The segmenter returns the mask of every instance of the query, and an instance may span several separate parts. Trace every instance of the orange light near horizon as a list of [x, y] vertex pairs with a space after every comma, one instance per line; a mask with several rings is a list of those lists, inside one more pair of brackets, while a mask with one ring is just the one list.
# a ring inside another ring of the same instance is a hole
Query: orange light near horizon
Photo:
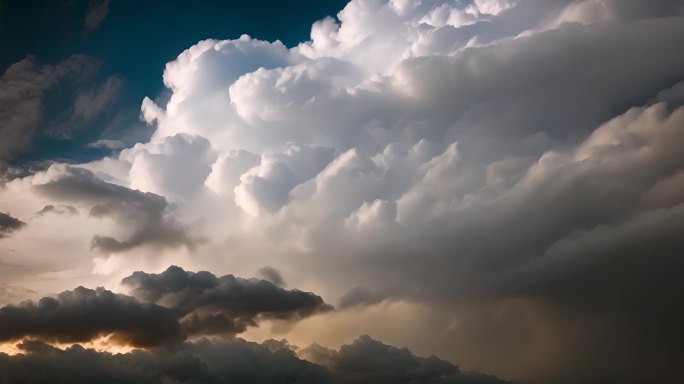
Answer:
[[[110, 340], [111, 336], [111, 335], [102, 336], [92, 340], [85, 342], [64, 343], [45, 341], [44, 342], [49, 345], [59, 349], [64, 350], [74, 345], [79, 345], [84, 348], [91, 349], [101, 352], [105, 352], [114, 354], [123, 353], [127, 353], [140, 348], [115, 343]], [[26, 353], [26, 352], [17, 346], [24, 340], [39, 340], [28, 338], [26, 339], [9, 342], [0, 343], [0, 353], [5, 353], [9, 355], [14, 355]]]

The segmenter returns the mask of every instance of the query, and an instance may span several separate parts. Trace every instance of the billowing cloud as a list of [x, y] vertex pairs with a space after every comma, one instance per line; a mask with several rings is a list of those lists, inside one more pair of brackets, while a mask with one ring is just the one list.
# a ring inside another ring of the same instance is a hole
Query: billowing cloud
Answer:
[[60, 293], [55, 297], [44, 297], [37, 302], [29, 301], [0, 308], [0, 342], [4, 342], [32, 338], [59, 343], [87, 342], [102, 337], [108, 337], [113, 343], [141, 347], [148, 347], [179, 342], [190, 336], [218, 334], [232, 336], [245, 331], [248, 326], [256, 326], [261, 319], [273, 319], [294, 321], [333, 309], [314, 293], [280, 288], [266, 280], [242, 279], [229, 275], [218, 278], [206, 271], [193, 273], [172, 265], [162, 274], [151, 274], [136, 272], [123, 280], [123, 284], [132, 287], [134, 296], [114, 293], [103, 288], [91, 289], [81, 287]]
[[100, 288], [93, 290], [82, 287], [78, 287], [72, 291], [61, 292], [56, 298], [46, 297], [37, 302], [27, 301], [17, 305], [11, 305], [0, 308], [0, 340], [4, 342], [26, 338], [39, 338], [44, 340], [69, 343], [89, 341], [98, 337], [110, 335], [124, 344], [130, 344], [136, 346], [149, 346], [180, 339], [180, 328], [176, 316], [172, 310], [160, 306], [140, 303], [133, 298], [111, 292]]
[[285, 343], [273, 340], [259, 344], [237, 339], [226, 342], [202, 340], [195, 343], [186, 343], [174, 349], [157, 349], [119, 354], [100, 352], [75, 345], [64, 350], [58, 349], [38, 341], [25, 341], [17, 345], [23, 353], [12, 356], [0, 354], [0, 367], [3, 373], [3, 378], [11, 382], [27, 382], [49, 378], [50, 382], [62, 383], [78, 381], [117, 383], [139, 383], [164, 382], [214, 384], [230, 382], [255, 383], [331, 384], [374, 383], [383, 384], [387, 383], [406, 384], [420, 382], [440, 383], [499, 384], [507, 383], [494, 377], [473, 373], [462, 373], [457, 366], [433, 357], [425, 359], [417, 357], [405, 349], [399, 349], [382, 344], [368, 337], [364, 337], [337, 351], [311, 347], [303, 352], [306, 357], [324, 361], [311, 362], [301, 358]]
[[173, 266], [159, 274], [150, 274], [138, 271], [123, 279], [122, 283], [133, 288], [132, 294], [144, 302], [154, 303], [177, 309], [183, 316], [182, 323], [189, 333], [210, 334], [234, 334], [244, 332], [249, 325], [255, 325], [259, 319], [297, 320], [319, 313], [333, 309], [318, 296], [312, 293], [295, 290], [286, 290], [267, 280], [243, 279], [230, 275], [218, 277], [206, 271], [194, 273], [185, 271], [181, 268]]
[[390, 346], [375, 340], [368, 336], [362, 336], [349, 345], [344, 345], [337, 351], [314, 345], [302, 350], [299, 354], [308, 360], [325, 366], [338, 378], [340, 383], [350, 384], [375, 383], [481, 383], [502, 384], [507, 383], [495, 377], [476, 373], [464, 373], [455, 365], [446, 361], [433, 356], [426, 358], [417, 357], [407, 349]]
[[259, 269], [259, 273], [261, 277], [262, 277], [266, 280], [271, 282], [277, 286], [282, 287], [286, 285], [285, 281], [280, 272], [276, 269], [272, 267], [263, 267]]
[[[93, 245], [110, 253], [133, 254], [144, 244], [167, 250], [191, 250], [193, 259], [169, 252], [158, 257], [253, 272], [269, 264], [288, 277], [288, 282], [340, 300], [343, 315], [381, 312], [400, 300], [449, 314], [443, 323], [415, 322], [415, 331], [395, 336], [419, 346], [425, 333], [438, 333], [445, 355], [469, 358], [468, 364], [534, 382], [677, 382], [683, 336], [678, 327], [684, 316], [671, 302], [684, 296], [684, 286], [674, 273], [682, 269], [680, 232], [684, 191], [684, 96], [683, 7], [670, 1], [594, 0], [352, 1], [337, 16], [314, 23], [310, 40], [292, 48], [243, 36], [234, 40], [204, 40], [187, 49], [167, 65], [162, 78], [172, 94], [163, 102], [144, 99], [141, 117], [156, 130], [149, 142], [136, 144], [112, 158], [71, 167], [59, 166], [11, 183], [8, 191], [37, 190], [49, 199], [115, 220], [122, 234], [96, 237]], [[244, 328], [257, 319], [295, 319], [324, 311], [323, 298], [280, 288], [279, 276], [267, 271], [268, 283], [174, 269], [158, 274], [135, 273], [126, 279], [142, 302], [181, 309], [186, 329]], [[419, 372], [434, 366], [438, 379], [460, 374], [446, 363], [428, 359], [415, 363]], [[357, 345], [405, 360], [408, 355], [363, 339]], [[118, 278], [132, 271], [113, 262], [106, 273]], [[320, 352], [331, 359], [345, 359], [342, 352]], [[236, 289], [251, 298], [245, 302], [232, 298]], [[51, 203], [42, 201], [30, 213]]]

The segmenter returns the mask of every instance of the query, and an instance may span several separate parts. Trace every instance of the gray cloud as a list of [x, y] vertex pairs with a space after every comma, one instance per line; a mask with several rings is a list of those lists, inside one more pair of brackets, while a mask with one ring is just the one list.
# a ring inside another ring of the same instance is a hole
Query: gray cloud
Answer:
[[368, 337], [363, 337], [350, 345], [342, 346], [339, 352], [315, 347], [307, 348], [305, 355], [322, 360], [319, 364], [301, 359], [283, 343], [271, 340], [261, 344], [235, 339], [228, 342], [211, 342], [205, 339], [195, 343], [186, 343], [171, 349], [158, 348], [147, 351], [137, 351], [121, 354], [98, 352], [75, 345], [65, 350], [60, 350], [38, 341], [24, 341], [18, 345], [24, 352], [13, 356], [0, 354], [0, 378], [8, 382], [37, 383], [47, 379], [52, 383], [97, 382], [116, 384], [121, 383], [182, 383], [213, 384], [235, 382], [245, 383], [336, 384], [368, 383], [385, 384], [438, 383], [489, 384], [503, 384], [507, 383], [490, 376], [474, 373], [462, 373], [457, 366], [433, 357], [425, 359], [415, 356], [405, 349], [400, 349], [382, 344]]
[[91, 143], [86, 146], [89, 148], [104, 148], [113, 150], [117, 150], [125, 148], [126, 144], [121, 141], [117, 140], [106, 139], [102, 139]]
[[10, 235], [14, 232], [20, 229], [26, 225], [24, 222], [6, 213], [0, 212], [0, 238], [2, 238]]
[[357, 286], [349, 289], [340, 297], [339, 301], [339, 305], [340, 309], [357, 306], [362, 306], [376, 304], [382, 302], [386, 298], [379, 294], [374, 293], [366, 288]]
[[266, 280], [271, 282], [275, 285], [281, 287], [286, 286], [285, 281], [280, 272], [276, 269], [272, 267], [266, 266], [268, 267], [263, 267], [258, 270], [259, 274]]
[[296, 320], [333, 309], [318, 296], [312, 293], [295, 290], [286, 290], [269, 281], [253, 279], [244, 279], [229, 275], [218, 277], [206, 271], [196, 272], [186, 272], [181, 268], [173, 266], [159, 274], [150, 274], [138, 271], [122, 280], [123, 284], [132, 288], [132, 294], [143, 302], [155, 303], [179, 310], [184, 317], [180, 320], [189, 333], [208, 334], [234, 334], [242, 332], [249, 326], [254, 325], [261, 319]]
[[89, 7], [84, 19], [83, 28], [83, 33], [86, 34], [90, 33], [100, 25], [108, 15], [109, 11], [110, 0], [92, 0], [89, 5]]
[[18, 62], [11, 65], [0, 78], [0, 133], [3, 139], [0, 145], [0, 162], [8, 161], [30, 149], [35, 134], [43, 115], [43, 100], [46, 93], [64, 82], [77, 80], [93, 72], [94, 62], [86, 56], [74, 55], [56, 65], [40, 65], [34, 56], [29, 56]]
[[[679, 382], [683, 314], [674, 304], [684, 298], [684, 285], [679, 280], [683, 197], [684, 54], [680, 47], [684, 29], [683, 7], [675, 1], [601, 0], [545, 0], [446, 2], [425, 0], [420, 2], [353, 2], [336, 18], [315, 23], [310, 40], [292, 49], [251, 39], [200, 42], [167, 65], [163, 80], [172, 93], [165, 107], [145, 99], [142, 115], [157, 131], [149, 143], [141, 143], [97, 165], [102, 177], [153, 193], [143, 193], [96, 180], [96, 175], [70, 170], [48, 183], [47, 196], [84, 206], [94, 216], [111, 218], [132, 233], [123, 240], [97, 236], [93, 244], [108, 251], [124, 251], [143, 244], [192, 247], [196, 240], [172, 216], [171, 200], [189, 217], [206, 220], [217, 249], [235, 251], [236, 258], [258, 252], [288, 261], [278, 264], [292, 281], [312, 281], [334, 297], [343, 291], [340, 307], [367, 307], [388, 300], [404, 300], [451, 315], [449, 324], [417, 324], [418, 332], [402, 336], [424, 346], [429, 335], [441, 353], [465, 355], [470, 366], [487, 364], [535, 383]], [[270, 283], [172, 269], [159, 275], [141, 273], [128, 277], [139, 300], [176, 309], [186, 333], [235, 333], [265, 317], [294, 319], [323, 310], [319, 297], [280, 289], [277, 275], [266, 271]], [[420, 368], [434, 363], [441, 375], [456, 375], [451, 367], [432, 361], [416, 363]], [[395, 358], [395, 351], [361, 341], [372, 350]], [[233, 256], [203, 254], [209, 262]], [[244, 288], [247, 301], [231, 296]], [[255, 258], [253, 268], [271, 262]], [[320, 352], [336, 360], [340, 353]]]
[[131, 231], [128, 239], [120, 240], [107, 236], [95, 236], [92, 241], [92, 246], [105, 252], [117, 252], [148, 244], [165, 247], [173, 247], [184, 246], [193, 249], [201, 240], [188, 234], [187, 229], [180, 224], [170, 216], [172, 208], [163, 197], [150, 193], [144, 193], [106, 182], [98, 178], [89, 170], [67, 166], [56, 178], [46, 183], [35, 186], [38, 191], [54, 199], [82, 205], [89, 207], [91, 216], [112, 218], [118, 223]]
[[349, 345], [344, 345], [337, 351], [313, 345], [301, 351], [300, 355], [309, 360], [325, 366], [338, 378], [340, 383], [348, 384], [379, 383], [432, 383], [436, 384], [457, 383], [481, 383], [502, 384], [507, 383], [495, 377], [476, 373], [463, 373], [457, 366], [433, 356], [426, 358], [416, 357], [408, 349], [395, 347], [381, 343], [368, 336], [362, 336]]
[[277, 319], [295, 321], [331, 309], [320, 297], [312, 293], [295, 290], [284, 290], [265, 280], [243, 279], [228, 275], [219, 278], [206, 271], [194, 273], [172, 266], [159, 275], [136, 272], [123, 280], [123, 284], [132, 287], [135, 296], [120, 295], [99, 287], [94, 290], [81, 287], [60, 293], [55, 297], [44, 297], [37, 302], [29, 301], [0, 308], [0, 341], [10, 341], [30, 338], [67, 343], [89, 341], [101, 336], [110, 336], [115, 343], [140, 347], [147, 347], [178, 342], [189, 336], [208, 335], [219, 335], [232, 336], [245, 331], [249, 326], [256, 326], [261, 319]]
[[63, 112], [59, 113], [50, 121], [44, 133], [49, 136], [56, 139], [67, 140], [73, 139], [78, 134], [91, 124], [97, 124], [103, 117], [115, 119], [116, 113], [112, 113], [113, 107], [117, 101], [118, 97], [123, 86], [123, 81], [121, 77], [117, 75], [112, 75], [106, 79], [87, 88], [81, 86], [65, 92], [73, 92], [73, 103], [70, 108], [65, 106]]
[[49, 204], [45, 206], [40, 210], [36, 213], [39, 215], [43, 215], [51, 213], [62, 215], [73, 215], [78, 213], [78, 211], [75, 207], [68, 205], [55, 205]]
[[30, 337], [59, 342], [85, 342], [101, 336], [112, 334], [114, 338], [122, 343], [141, 347], [179, 340], [181, 334], [176, 315], [170, 309], [151, 304], [143, 304], [128, 296], [113, 293], [101, 288], [95, 290], [79, 287], [71, 291], [65, 291], [53, 298], [49, 297], [43, 298], [36, 303], [29, 301], [16, 305], [10, 305], [0, 308], [0, 341], [10, 341]]
[[79, 118], [87, 121], [94, 118], [104, 111], [107, 106], [117, 97], [123, 82], [119, 76], [114, 75], [108, 78], [102, 83], [87, 90], [81, 92], [77, 95], [73, 105], [74, 113], [73, 111], [74, 118]]

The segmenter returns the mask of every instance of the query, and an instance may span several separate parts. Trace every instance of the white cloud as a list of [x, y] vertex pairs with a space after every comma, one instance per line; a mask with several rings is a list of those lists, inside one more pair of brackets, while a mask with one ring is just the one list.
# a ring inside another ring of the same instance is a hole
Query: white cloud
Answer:
[[[294, 284], [335, 298], [356, 285], [375, 303], [384, 301], [373, 294], [405, 286], [392, 300], [424, 301], [448, 310], [480, 300], [507, 301], [523, 296], [526, 310], [544, 311], [556, 306], [578, 307], [604, 319], [614, 312], [580, 306], [573, 300], [596, 302], [573, 294], [573, 282], [560, 278], [569, 266], [577, 279], [587, 278], [603, 301], [617, 303], [610, 310], [623, 314], [631, 327], [640, 320], [627, 310], [634, 302], [615, 293], [602, 279], [624, 283], [649, 261], [621, 247], [626, 236], [661, 216], [664, 234], [679, 222], [684, 114], [677, 97], [684, 74], [684, 54], [680, 48], [684, 27], [680, 11], [661, 2], [642, 4], [612, 1], [353, 1], [334, 19], [327, 18], [312, 25], [311, 40], [289, 49], [279, 42], [267, 43], [244, 36], [236, 40], [199, 42], [167, 65], [163, 80], [173, 95], [164, 106], [145, 98], [141, 115], [157, 129], [151, 140], [122, 151], [119, 157], [85, 165], [97, 176], [119, 186], [155, 193], [172, 201], [178, 218], [195, 224], [207, 241], [185, 260], [248, 273], [269, 264], [283, 271]], [[677, 242], [650, 231], [637, 239], [670, 256]], [[620, 262], [615, 255], [628, 253], [632, 264], [593, 276], [585, 265]], [[117, 262], [127, 250], [111, 260], [98, 259], [97, 271], [123, 275], [133, 267]], [[473, 326], [475, 317], [497, 316], [496, 309], [470, 318], [464, 313], [457, 323]], [[17, 180], [10, 189], [14, 200], [27, 185]], [[536, 276], [540, 269], [566, 284], [561, 285]], [[573, 332], [573, 317], [553, 332]], [[167, 250], [159, 257], [176, 262], [182, 257]], [[9, 239], [17, 245], [35, 225]], [[648, 280], [645, 284], [661, 295], [662, 287]], [[664, 263], [676, 269], [682, 264], [673, 257]], [[684, 287], [673, 282], [677, 297], [684, 296]], [[515, 361], [535, 361], [528, 353]], [[580, 250], [587, 257], [573, 256], [572, 249]], [[502, 331], [501, 344], [512, 335]], [[54, 214], [35, 220], [57, 220]], [[594, 13], [599, 4], [608, 14]]]

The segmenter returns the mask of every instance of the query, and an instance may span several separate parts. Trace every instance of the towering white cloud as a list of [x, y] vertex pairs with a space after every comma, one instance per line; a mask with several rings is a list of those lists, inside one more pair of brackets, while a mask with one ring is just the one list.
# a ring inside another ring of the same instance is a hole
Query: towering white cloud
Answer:
[[[118, 157], [83, 165], [119, 194], [168, 199], [151, 215], [131, 212], [129, 204], [112, 214], [115, 232], [128, 224], [128, 247], [109, 247], [112, 259], [135, 254], [138, 244], [162, 249], [165, 241], [195, 249], [190, 263], [203, 263], [255, 272], [266, 264], [276, 266], [290, 282], [313, 287], [328, 300], [342, 296], [342, 306], [353, 309], [402, 300], [451, 311], [454, 325], [440, 331], [419, 323], [415, 328], [448, 334], [462, 342], [467, 332], [472, 342], [450, 347], [458, 354], [484, 339], [493, 351], [512, 347], [516, 368], [501, 368], [501, 372], [543, 382], [582, 382], [628, 376], [638, 382], [660, 367], [656, 360], [675, 361], [674, 345], [657, 341], [668, 333], [634, 309], [642, 305], [671, 328], [684, 314], [670, 308], [661, 297], [684, 298], [684, 286], [668, 272], [684, 266], [677, 252], [683, 244], [674, 234], [682, 220], [684, 113], [681, 85], [684, 78], [683, 7], [672, 2], [536, 0], [416, 1], [353, 0], [334, 18], [326, 18], [312, 25], [310, 40], [291, 48], [242, 36], [236, 40], [198, 42], [167, 65], [163, 78], [172, 95], [166, 104], [144, 99], [141, 116], [157, 129], [150, 141], [122, 151]], [[607, 345], [625, 339], [631, 348], [601, 350], [633, 368], [627, 375], [598, 356], [585, 360], [576, 357], [593, 348], [595, 335], [604, 335]], [[558, 363], [544, 372], [533, 364], [543, 354], [580, 367], [571, 373]], [[7, 202], [35, 184], [17, 179], [3, 194]], [[523, 332], [536, 342], [537, 350], [509, 346]], [[69, 204], [93, 205], [92, 196], [72, 194]], [[122, 277], [135, 267], [114, 266], [106, 272]], [[28, 241], [28, 229], [12, 233], [11, 242]], [[159, 258], [182, 263], [178, 254], [168, 250]], [[483, 323], [497, 329], [499, 337], [492, 342]], [[653, 359], [639, 365], [643, 350], [649, 350]], [[600, 333], [609, 324], [621, 325], [609, 334]], [[534, 313], [532, 321], [518, 313]], [[499, 321], [516, 326], [498, 328]], [[557, 346], [571, 343], [570, 352]]]

